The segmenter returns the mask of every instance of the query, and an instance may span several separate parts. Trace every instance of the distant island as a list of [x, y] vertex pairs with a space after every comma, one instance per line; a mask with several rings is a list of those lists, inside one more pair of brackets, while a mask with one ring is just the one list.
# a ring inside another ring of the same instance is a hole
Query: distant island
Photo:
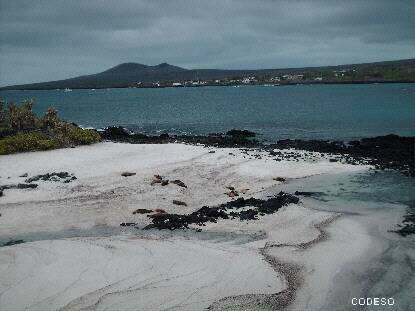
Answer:
[[208, 69], [187, 69], [165, 63], [153, 66], [136, 63], [123, 63], [100, 73], [88, 75], [62, 80], [2, 87], [0, 90], [22, 90], [75, 89], [122, 88], [134, 87], [139, 88], [184, 87], [217, 86], [244, 85], [267, 85], [271, 86], [305, 84], [390, 83], [415, 83], [415, 58], [402, 60], [332, 66], [274, 69], [242, 70]]

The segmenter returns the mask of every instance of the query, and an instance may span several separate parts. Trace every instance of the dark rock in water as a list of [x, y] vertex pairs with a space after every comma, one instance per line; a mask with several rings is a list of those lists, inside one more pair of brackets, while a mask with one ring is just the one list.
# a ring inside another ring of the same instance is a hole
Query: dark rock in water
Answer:
[[214, 219], [220, 218], [227, 219], [229, 218], [224, 209], [213, 207], [203, 206], [202, 208], [190, 214], [198, 217], [201, 218], [207, 217], [208, 218], [216, 218]]
[[20, 177], [27, 177], [28, 175], [28, 173], [25, 173], [19, 176]]
[[[275, 212], [283, 206], [292, 203], [298, 203], [299, 199], [292, 195], [282, 192], [279, 193], [279, 194], [267, 200], [264, 200], [252, 198], [248, 199], [241, 198], [214, 207], [204, 206], [198, 210], [190, 214], [166, 214], [148, 215], [148, 217], [152, 218], [152, 223], [143, 229], [150, 229], [154, 228], [161, 229], [169, 229], [171, 230], [188, 228], [190, 224], [203, 225], [208, 222], [217, 222], [218, 219], [229, 219], [230, 216], [234, 218], [238, 217], [242, 220], [249, 220], [256, 219], [258, 214], [269, 214]], [[239, 212], [234, 210], [247, 206], [251, 206], [255, 208]], [[228, 213], [226, 212], [230, 209], [233, 210]]]
[[152, 214], [151, 215], [147, 215], [148, 218], [152, 218], [155, 219], [160, 217], [164, 217], [162, 216], [166, 214], [167, 213], [158, 213], [160, 212]]
[[133, 176], [137, 174], [133, 172], [123, 172], [122, 171], [121, 176], [126, 177]]
[[409, 236], [407, 235], [415, 234], [415, 224], [411, 223], [413, 224], [406, 224], [401, 228], [395, 231], [395, 232], [404, 237]]
[[405, 215], [403, 220], [403, 224], [399, 230], [394, 231], [404, 237], [413, 234], [415, 234], [415, 215], [414, 206], [410, 209], [409, 210], [408, 215]]
[[10, 246], [20, 244], [25, 243], [25, 241], [20, 239], [16, 240], [11, 240], [7, 242], [0, 246]]
[[123, 227], [132, 226], [136, 226], [137, 224], [136, 223], [128, 222], [126, 223], [124, 222], [119, 225]]
[[186, 215], [170, 214], [159, 214], [158, 217], [153, 217], [152, 224], [151, 224], [143, 228], [146, 229], [150, 229], [154, 228], [161, 229], [168, 229], [172, 230], [176, 229], [187, 228], [189, 223], [188, 220], [188, 216]]
[[25, 189], [29, 188], [33, 189], [38, 187], [38, 185], [36, 184], [25, 184], [19, 183], [17, 186], [18, 189]]
[[170, 182], [174, 184], [175, 184], [181, 187], [187, 188], [186, 184], [180, 180], [174, 180]]
[[123, 138], [127, 138], [130, 136], [130, 132], [126, 129], [120, 126], [116, 127], [114, 126], [110, 126], [100, 133], [101, 137], [104, 139], [112, 139]]
[[159, 138], [164, 140], [165, 139], [169, 139], [170, 138], [169, 134], [165, 133], [163, 134], [162, 134], [158, 137], [161, 137]]
[[147, 209], [138, 209], [134, 211], [133, 210], [133, 214], [146, 214], [151, 213], [154, 211]]
[[165, 186], [169, 184], [169, 180], [162, 180], [161, 183], [162, 186]]
[[207, 222], [216, 222], [218, 218], [222, 218], [227, 219], [228, 215], [223, 211], [219, 210], [216, 208], [210, 208], [205, 206], [200, 209], [190, 214], [181, 215], [179, 214], [161, 214], [160, 216], [153, 218], [152, 223], [144, 228], [145, 229], [157, 228], [158, 229], [171, 229], [169, 230], [189, 228], [188, 227], [189, 224], [197, 224], [201, 225]]
[[299, 201], [298, 197], [284, 192], [280, 192], [277, 196], [269, 198], [268, 200], [264, 200], [253, 198], [246, 199], [242, 198], [220, 205], [221, 207], [230, 208], [230, 209], [235, 208], [240, 208], [248, 206], [252, 206], [257, 207], [259, 212], [266, 214], [270, 214], [276, 212], [280, 208], [285, 205], [292, 204], [290, 203], [297, 204]]
[[257, 219], [256, 215], [258, 215], [258, 211], [257, 210], [249, 209], [250, 210], [242, 211], [239, 214], [240, 220], [252, 220]]
[[322, 192], [318, 192], [302, 191], [295, 191], [295, 195], [310, 196], [319, 196], [325, 194]]
[[0, 197], [4, 196], [3, 195], [3, 189], [0, 189]]
[[176, 205], [183, 206], [187, 206], [187, 204], [185, 202], [177, 200], [173, 200], [172, 203]]
[[335, 141], [311, 140], [281, 140], [269, 147], [273, 149], [283, 149], [294, 148], [299, 150], [303, 150], [340, 155], [347, 163], [356, 164], [360, 164], [365, 163], [374, 165], [380, 169], [392, 169], [397, 170], [408, 176], [415, 177], [415, 137], [401, 137], [393, 134], [389, 135], [370, 138], [364, 138], [359, 141], [352, 141], [348, 143]]
[[246, 130], [240, 130], [234, 129], [227, 132], [226, 135], [230, 136], [239, 137], [255, 137], [256, 135], [256, 133]]
[[213, 150], [209, 151], [209, 153], [216, 153], [214, 152], [216, 151]]
[[156, 213], [160, 213], [164, 214], [167, 212], [163, 209], [158, 208], [154, 210]]
[[182, 142], [192, 144], [202, 144], [207, 146], [222, 147], [256, 147], [261, 145], [251, 138], [255, 136], [255, 133], [244, 130], [235, 130], [229, 131], [227, 135], [222, 133], [214, 134], [210, 134], [205, 136], [201, 135], [176, 135], [162, 134], [158, 136], [150, 136], [139, 133], [131, 133], [126, 129], [122, 127], [109, 127], [100, 133], [101, 137], [104, 139], [120, 142], [124, 142], [141, 144], [158, 143], [165, 143]]

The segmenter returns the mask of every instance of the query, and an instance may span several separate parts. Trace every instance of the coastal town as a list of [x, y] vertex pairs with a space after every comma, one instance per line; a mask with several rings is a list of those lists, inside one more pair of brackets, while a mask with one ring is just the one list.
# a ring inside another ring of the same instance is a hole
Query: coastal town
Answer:
[[366, 75], [359, 73], [357, 69], [347, 68], [349, 69], [343, 69], [320, 72], [310, 72], [310, 71], [298, 73], [265, 74], [261, 75], [251, 75], [230, 77], [226, 77], [219, 79], [202, 79], [196, 78], [192, 80], [155, 81], [157, 82], [139, 81], [135, 82], [129, 85], [129, 87], [136, 88], [153, 88], [176, 87], [192, 87], [215, 86], [233, 86], [235, 87], [253, 85], [272, 86], [294, 85], [301, 84], [316, 84], [347, 83], [364, 83], [379, 82], [377, 75], [372, 73]]

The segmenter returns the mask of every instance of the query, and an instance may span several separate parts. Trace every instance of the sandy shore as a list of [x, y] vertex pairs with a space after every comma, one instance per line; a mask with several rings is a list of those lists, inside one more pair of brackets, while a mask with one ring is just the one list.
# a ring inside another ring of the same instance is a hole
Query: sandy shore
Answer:
[[[316, 155], [311, 161], [276, 161], [258, 152], [247, 153], [237, 149], [214, 149], [180, 144], [140, 145], [101, 143], [96, 145], [60, 150], [12, 155], [0, 157], [1, 184], [14, 184], [25, 181], [21, 174], [33, 175], [64, 171], [74, 174], [78, 178], [70, 183], [39, 181], [36, 189], [7, 189], [0, 201], [0, 239], [21, 238], [32, 242], [0, 248], [0, 310], [201, 310], [208, 307], [212, 310], [273, 310], [286, 307], [295, 310], [317, 310], [322, 307], [333, 286], [333, 281], [341, 268], [361, 260], [375, 244], [363, 227], [349, 219], [340, 221], [337, 213], [316, 210], [302, 202], [285, 206], [276, 213], [249, 222], [229, 219], [207, 224], [200, 233], [190, 230], [176, 232], [146, 231], [118, 226], [123, 222], [135, 222], [140, 229], [151, 221], [144, 215], [131, 213], [138, 208], [152, 209], [159, 208], [171, 213], [189, 213], [205, 205], [211, 206], [229, 201], [226, 186], [232, 186], [239, 190], [248, 189], [243, 196], [261, 198], [277, 191], [280, 184], [273, 177], [284, 177], [288, 181], [315, 175], [331, 175], [368, 169], [362, 166], [354, 166], [330, 161]], [[181, 179], [188, 187], [151, 185], [154, 174], [159, 174], [171, 180]], [[187, 206], [173, 205], [172, 200], [186, 201]], [[120, 176], [125, 171], [137, 173], [129, 177]]]

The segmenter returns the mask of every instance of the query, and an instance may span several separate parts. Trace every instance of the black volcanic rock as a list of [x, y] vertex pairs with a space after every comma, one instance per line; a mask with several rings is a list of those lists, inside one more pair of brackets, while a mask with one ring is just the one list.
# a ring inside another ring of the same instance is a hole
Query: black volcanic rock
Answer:
[[[274, 213], [283, 206], [285, 206], [292, 203], [297, 204], [300, 200], [295, 196], [287, 193], [281, 192], [269, 199], [264, 200], [253, 198], [246, 199], [242, 198], [213, 207], [205, 206], [194, 212], [189, 214], [171, 214], [167, 213], [161, 214], [157, 214], [156, 217], [152, 217], [152, 223], [143, 228], [146, 229], [151, 229], [155, 228], [160, 229], [169, 229], [171, 230], [188, 228], [192, 224], [203, 225], [208, 222], [215, 222], [219, 219], [239, 218], [241, 220], [252, 220], [257, 219], [258, 214], [264, 215]], [[247, 210], [237, 211], [237, 210], [247, 206], [254, 207]], [[125, 222], [120, 225], [125, 227]], [[228, 213], [226, 212], [232, 210]]]
[[72, 181], [77, 179], [74, 175], [67, 172], [51, 172], [53, 173], [49, 173], [37, 175], [26, 179], [25, 182], [28, 183], [32, 183], [32, 182], [41, 180], [44, 181], [57, 181], [59, 180], [68, 183]]
[[103, 139], [120, 142], [124, 142], [140, 144], [159, 143], [167, 143], [182, 142], [192, 144], [202, 144], [207, 146], [222, 147], [259, 147], [260, 143], [252, 138], [255, 133], [244, 130], [231, 130], [237, 134], [232, 135], [220, 133], [205, 135], [170, 135], [166, 133], [156, 136], [145, 135], [141, 133], [131, 133], [126, 129], [122, 127], [109, 127], [99, 133]]
[[349, 143], [312, 140], [281, 140], [271, 147], [281, 149], [294, 148], [300, 150], [328, 153], [342, 155], [347, 163], [357, 163], [365, 162], [374, 165], [379, 169], [392, 169], [397, 170], [408, 176], [415, 177], [415, 137], [402, 137], [391, 134], [385, 136], [381, 136], [370, 138], [364, 138], [359, 141], [352, 141]]
[[255, 137], [256, 135], [257, 134], [251, 131], [245, 130], [232, 129], [226, 133], [226, 135], [236, 137]]
[[130, 132], [126, 129], [120, 126], [108, 126], [104, 131], [100, 132], [101, 137], [104, 139], [112, 139], [127, 138], [130, 136]]

